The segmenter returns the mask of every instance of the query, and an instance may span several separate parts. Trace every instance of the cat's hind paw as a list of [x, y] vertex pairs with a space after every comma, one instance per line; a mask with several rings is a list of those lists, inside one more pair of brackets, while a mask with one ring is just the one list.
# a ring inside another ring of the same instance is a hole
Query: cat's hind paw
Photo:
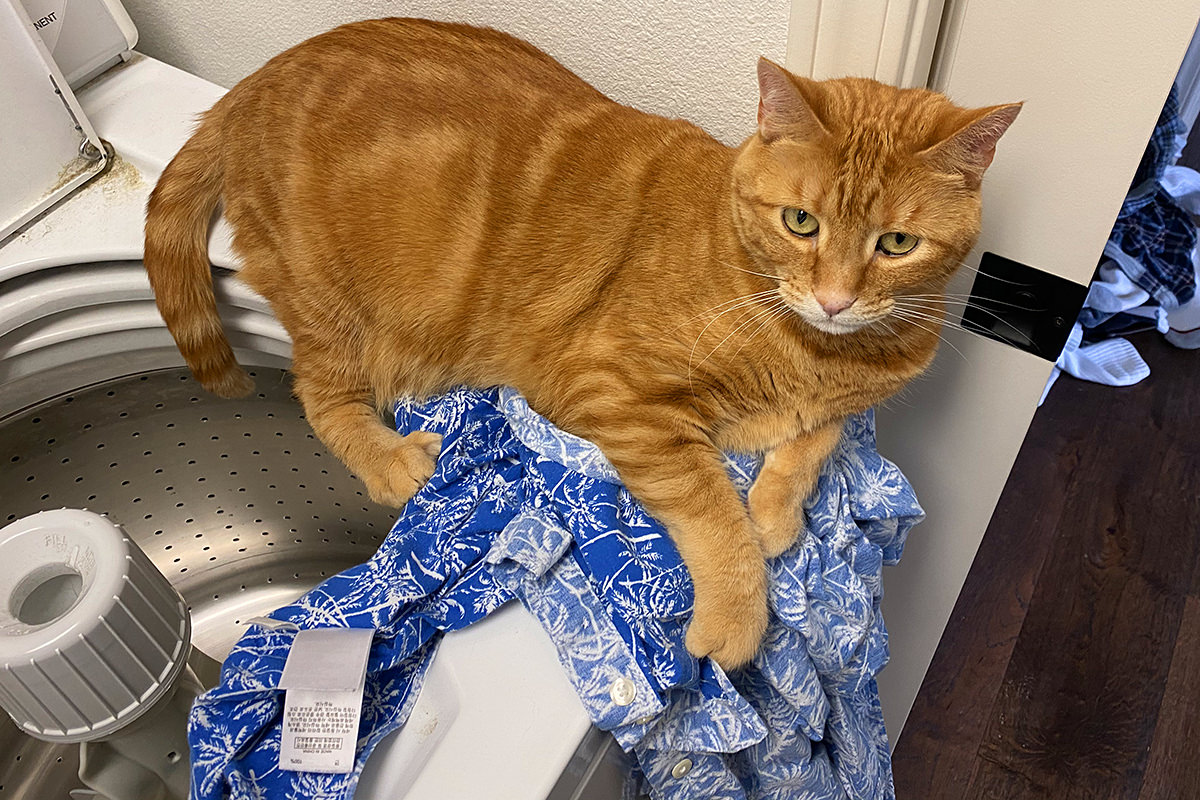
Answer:
[[442, 438], [439, 434], [419, 431], [400, 438], [367, 468], [359, 470], [359, 476], [367, 487], [369, 495], [376, 503], [401, 508], [427, 483], [434, 471], [441, 446]]

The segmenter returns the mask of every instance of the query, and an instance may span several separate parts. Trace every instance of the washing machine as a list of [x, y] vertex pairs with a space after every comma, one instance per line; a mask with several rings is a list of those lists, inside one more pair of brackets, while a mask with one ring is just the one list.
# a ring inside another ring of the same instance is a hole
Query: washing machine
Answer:
[[[135, 51], [136, 29], [113, 0], [60, 1], [52, 12], [32, 7], [38, 0], [0, 0], [0, 46], [8, 62], [0, 73], [4, 110], [0, 131], [0, 493], [0, 525], [49, 508], [74, 507], [100, 511], [121, 524], [189, 605], [195, 648], [219, 662], [251, 619], [293, 600], [325, 578], [371, 557], [397, 513], [369, 502], [362, 487], [314, 437], [288, 387], [289, 339], [265, 301], [239, 282], [225, 225], [214, 226], [210, 253], [221, 314], [239, 360], [256, 379], [256, 394], [244, 400], [221, 400], [205, 393], [190, 377], [155, 307], [141, 260], [144, 204], [159, 174], [224, 89]], [[408, 724], [385, 740], [369, 759], [356, 798], [534, 800], [619, 796], [625, 761], [609, 735], [592, 728], [544, 633], [522, 607], [514, 603], [472, 627], [446, 635]], [[6, 718], [0, 721], [0, 800], [89, 796], [78, 780], [76, 750], [28, 738]], [[45, 35], [54, 22], [62, 26], [54, 41]]]

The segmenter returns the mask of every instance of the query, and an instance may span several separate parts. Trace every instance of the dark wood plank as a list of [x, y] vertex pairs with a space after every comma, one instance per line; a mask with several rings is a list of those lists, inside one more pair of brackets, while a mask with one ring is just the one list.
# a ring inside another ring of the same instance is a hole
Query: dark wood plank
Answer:
[[1166, 688], [1157, 721], [1144, 781], [1138, 800], [1177, 800], [1200, 795], [1200, 598], [1188, 597], [1182, 622], [1176, 641]]
[[[1112, 455], [1079, 478], [1062, 516], [1055, 551], [1043, 570], [993, 711], [991, 723], [979, 755], [1057, 789], [1060, 797], [1135, 797], [1140, 786], [1187, 592], [1193, 583], [1200, 546], [1194, 527], [1200, 508], [1197, 480], [1200, 459], [1178, 444], [1179, 434], [1191, 426], [1191, 399], [1160, 375], [1142, 386], [1110, 391], [1109, 401], [1100, 403], [1094, 436], [1111, 443]], [[1172, 415], [1145, 414], [1157, 394], [1169, 396]]]
[[[1030, 619], [1030, 639], [1022, 638], [1014, 654], [993, 711], [992, 723], [978, 755], [1052, 789], [1056, 798], [1134, 798], [1140, 786], [1153, 733], [1154, 720], [1162, 701], [1173, 638], [1182, 613], [1182, 602], [1156, 593], [1149, 585], [1136, 579], [1127, 581], [1109, 572], [1080, 577], [1092, 586], [1085, 588], [1068, 577], [1065, 582], [1067, 591], [1082, 587], [1085, 593], [1075, 603], [1067, 593], [1047, 600], [1072, 604], [1070, 615], [1048, 623]], [[971, 786], [966, 796], [977, 796]]]
[[1187, 594], [1200, 595], [1200, 533], [1200, 355], [1170, 347], [1155, 333], [1133, 337], [1152, 367], [1152, 377], [1138, 386], [1121, 389], [1062, 379], [1036, 416], [894, 755], [897, 795], [902, 800], [975, 800], [979, 798], [1135, 798], [1166, 765], [1175, 765], [1154, 798], [1200, 798], [1200, 779], [1180, 767], [1181, 746], [1200, 753], [1200, 742], [1188, 737], [1178, 746], [1179, 728], [1191, 733], [1197, 710], [1188, 706], [1157, 723], [1171, 702], [1169, 681], [1198, 683], [1191, 664], [1179, 654], [1192, 623], [1184, 614]]
[[938, 649], [928, 671], [892, 758], [897, 798], [962, 799], [972, 775], [975, 753], [985, 732], [991, 710], [1028, 607], [1044, 559], [1051, 548], [1066, 497], [1079, 466], [1097, 457], [1089, 427], [1075, 423], [1075, 403], [1069, 393], [1052, 394], [1031, 425]]
[[[970, 776], [971, 800], [1060, 800], [1045, 788], [1034, 783], [1026, 776], [984, 759], [979, 759], [972, 762], [972, 772]], [[915, 796], [911, 797], [897, 793], [898, 800], [916, 800]]]

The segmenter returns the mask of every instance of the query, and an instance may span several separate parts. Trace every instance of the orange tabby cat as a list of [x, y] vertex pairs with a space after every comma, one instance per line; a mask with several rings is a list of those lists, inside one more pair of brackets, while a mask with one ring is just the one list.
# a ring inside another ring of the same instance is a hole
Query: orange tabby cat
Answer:
[[[217, 315], [206, 253], [206, 231], [219, 201], [233, 229], [244, 281], [266, 297], [293, 339], [295, 389], [318, 436], [363, 480], [375, 500], [401, 506], [429, 478], [441, 441], [433, 434], [401, 436], [381, 423], [376, 409], [401, 394], [428, 395], [459, 385], [512, 385], [557, 426], [599, 444], [633, 494], [665, 525], [695, 580], [695, 613], [686, 638], [690, 651], [734, 668], [756, 652], [768, 615], [764, 559], [793, 545], [799, 508], [840, 434], [843, 418], [886, 399], [931, 363], [943, 305], [922, 300], [920, 312], [904, 310], [905, 296], [936, 296], [976, 240], [980, 214], [979, 182], [1019, 104], [966, 111], [929, 90], [899, 90], [862, 78], [814, 83], [760, 60], [758, 129], [739, 148], [729, 148], [689, 123], [646, 114], [612, 102], [537, 48], [497, 31], [417, 20], [389, 19], [352, 24], [314, 38], [276, 57], [220, 99], [166, 170], [148, 202], [145, 261], [163, 317], [197, 379], [217, 395], [241, 396], [253, 386], [236, 362]], [[746, 508], [723, 471], [720, 450], [768, 452]]]

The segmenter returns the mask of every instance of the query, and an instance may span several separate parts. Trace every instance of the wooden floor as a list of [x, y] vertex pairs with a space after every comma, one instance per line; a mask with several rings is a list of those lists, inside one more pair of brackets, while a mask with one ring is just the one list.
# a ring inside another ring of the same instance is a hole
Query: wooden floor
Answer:
[[1061, 378], [1034, 420], [893, 756], [898, 800], [985, 800], [993, 798], [1200, 800], [1200, 351], [1177, 350], [1153, 332], [1132, 337], [1153, 373], [1135, 387], [1114, 388]]

